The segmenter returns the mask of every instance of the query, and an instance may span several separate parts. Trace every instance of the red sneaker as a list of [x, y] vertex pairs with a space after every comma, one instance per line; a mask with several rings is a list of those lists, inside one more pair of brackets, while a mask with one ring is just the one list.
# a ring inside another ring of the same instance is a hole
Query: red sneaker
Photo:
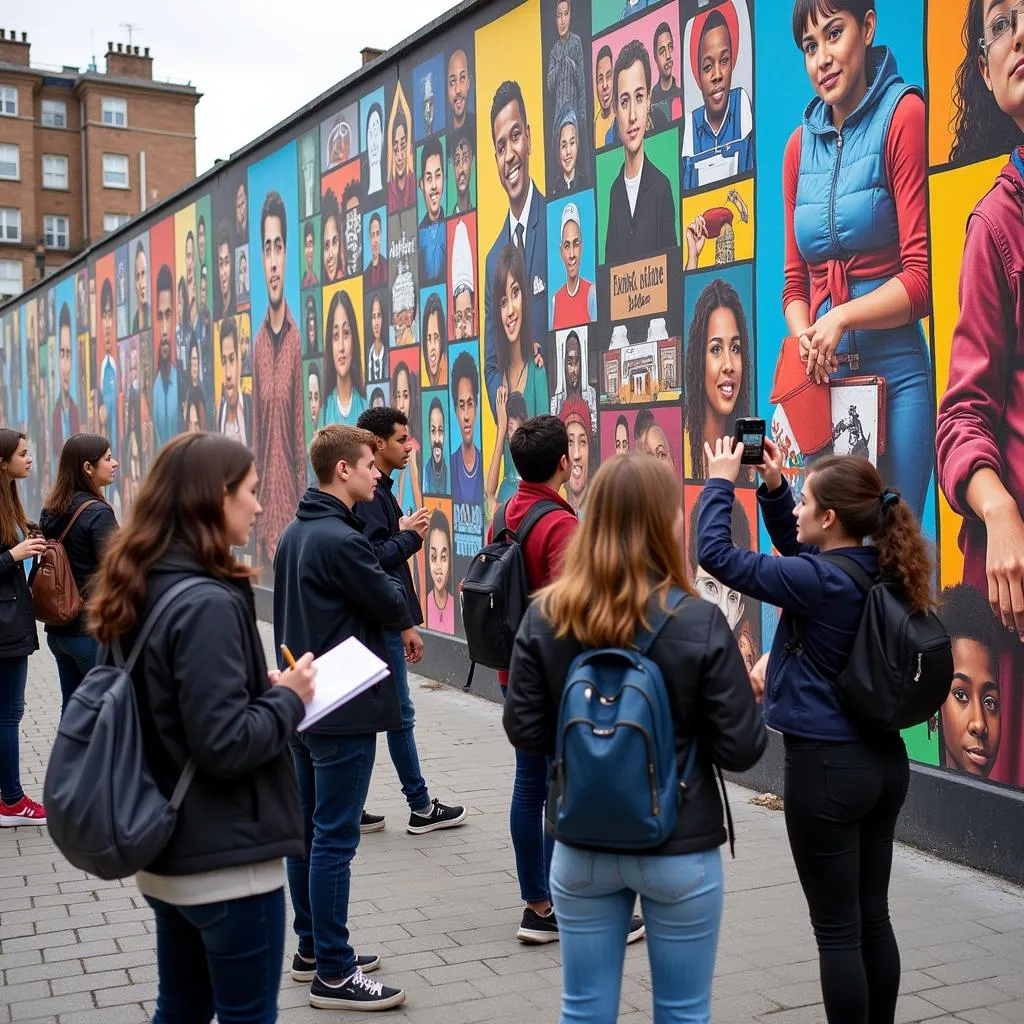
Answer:
[[27, 825], [45, 826], [47, 822], [46, 813], [43, 805], [23, 796], [20, 801], [12, 805], [7, 804], [0, 801], [0, 827], [9, 827]]

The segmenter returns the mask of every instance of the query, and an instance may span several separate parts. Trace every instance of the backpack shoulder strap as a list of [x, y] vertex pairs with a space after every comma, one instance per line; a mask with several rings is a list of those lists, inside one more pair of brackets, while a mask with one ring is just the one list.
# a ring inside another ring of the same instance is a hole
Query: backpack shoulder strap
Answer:
[[501, 533], [505, 531], [506, 527], [505, 516], [506, 502], [497, 506], [495, 510], [492, 522], [492, 541], [497, 541]]
[[877, 582], [856, 560], [848, 556], [826, 552], [818, 555], [824, 560], [837, 566], [849, 576], [862, 592], [867, 593]]
[[186, 592], [204, 583], [211, 583], [217, 586], [223, 586], [207, 576], [193, 576], [178, 582], [168, 589], [156, 602], [144, 619], [137, 637], [126, 659], [122, 657], [119, 641], [115, 640], [112, 647], [116, 664], [130, 675], [153, 629], [174, 601]]
[[97, 503], [99, 499], [89, 499], [81, 504], [76, 510], [65, 528], [57, 539], [62, 545], [66, 537], [84, 510], [90, 506]]
[[673, 587], [669, 590], [667, 602], [667, 611], [660, 611], [654, 616], [649, 630], [642, 630], [637, 636], [634, 642], [637, 649], [641, 655], [646, 656], [662, 631], [686, 597], [685, 593], [681, 588]]
[[528, 535], [539, 520], [549, 513], [562, 508], [558, 503], [550, 499], [541, 499], [534, 503], [528, 510], [519, 526], [514, 532], [517, 541], [520, 546], [524, 546]]

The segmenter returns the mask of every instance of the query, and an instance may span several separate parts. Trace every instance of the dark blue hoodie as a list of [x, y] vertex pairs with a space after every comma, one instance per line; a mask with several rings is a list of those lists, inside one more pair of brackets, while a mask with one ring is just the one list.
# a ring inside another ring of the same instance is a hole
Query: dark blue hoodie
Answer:
[[[812, 659], [829, 673], [837, 675], [848, 658], [863, 611], [865, 596], [841, 568], [818, 557], [818, 549], [797, 542], [793, 495], [787, 483], [769, 494], [762, 484], [757, 494], [765, 526], [779, 557], [734, 547], [730, 528], [735, 488], [730, 482], [712, 478], [704, 488], [698, 520], [698, 558], [701, 568], [725, 585], [782, 610], [769, 659], [764, 698], [765, 723], [785, 735], [824, 741], [855, 741], [861, 734], [844, 714], [829, 682], [818, 672], [806, 655], [788, 651], [794, 617], [800, 620], [801, 639]], [[856, 560], [871, 576], [878, 574], [878, 550], [870, 545], [842, 549], [841, 553]]]
[[[287, 644], [296, 657], [308, 650], [319, 656], [353, 635], [387, 663], [383, 630], [396, 628], [406, 614], [406, 593], [401, 583], [383, 570], [368, 539], [363, 535], [364, 521], [336, 497], [312, 487], [302, 496], [295, 517], [281, 535], [274, 561], [274, 645]], [[366, 734], [401, 728], [401, 711], [396, 685], [390, 677], [311, 726], [311, 732], [330, 734]]]

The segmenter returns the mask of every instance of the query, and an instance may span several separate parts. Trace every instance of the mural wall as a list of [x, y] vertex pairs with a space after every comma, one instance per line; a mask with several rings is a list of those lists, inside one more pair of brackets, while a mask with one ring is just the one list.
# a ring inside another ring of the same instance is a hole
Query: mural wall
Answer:
[[[107, 434], [123, 468], [110, 497], [123, 517], [159, 446], [180, 430], [217, 430], [248, 444], [256, 451], [264, 509], [247, 559], [265, 569], [311, 475], [306, 452], [313, 431], [329, 423], [353, 424], [369, 405], [392, 404], [408, 414], [416, 450], [394, 489], [404, 510], [431, 509], [430, 533], [414, 568], [428, 629], [460, 637], [457, 586], [494, 512], [518, 484], [507, 442], [524, 419], [546, 411], [561, 417], [569, 430], [572, 471], [565, 497], [584, 514], [590, 478], [599, 462], [636, 449], [668, 462], [684, 485], [684, 510], [692, 527], [705, 476], [703, 442], [729, 431], [736, 416], [763, 415], [788, 453], [788, 473], [797, 488], [812, 454], [805, 408], [789, 394], [781, 352], [800, 301], [823, 332], [842, 322], [829, 306], [850, 303], [897, 277], [910, 301], [910, 325], [845, 333], [824, 419], [824, 449], [867, 453], [915, 508], [939, 550], [944, 616], [956, 641], [957, 681], [939, 717], [907, 735], [914, 759], [995, 783], [1024, 787], [1024, 648], [989, 610], [986, 553], [1024, 543], [1021, 517], [990, 538], [966, 491], [978, 465], [1000, 473], [1011, 438], [1013, 347], [1000, 326], [1015, 320], [996, 298], [976, 313], [1000, 318], [992, 331], [964, 332], [957, 292], [968, 214], [996, 178], [1020, 133], [979, 86], [978, 40], [987, 29], [973, 0], [879, 0], [870, 103], [892, 104], [860, 141], [879, 187], [894, 197], [840, 240], [806, 213], [815, 154], [801, 125], [814, 90], [785, 5], [759, 0], [509, 0], [479, 4], [254, 152], [219, 166], [174, 206], [162, 206], [0, 313], [0, 417], [27, 432], [40, 469], [28, 481], [33, 510], [53, 481], [62, 439], [86, 428]], [[696, 564], [693, 528], [687, 538], [689, 564], [701, 596], [720, 604], [750, 665], [770, 645], [777, 614], [720, 585]], [[750, 478], [741, 482], [733, 521], [736, 542], [769, 550]], [[940, 408], [943, 471], [936, 476], [935, 417]]]

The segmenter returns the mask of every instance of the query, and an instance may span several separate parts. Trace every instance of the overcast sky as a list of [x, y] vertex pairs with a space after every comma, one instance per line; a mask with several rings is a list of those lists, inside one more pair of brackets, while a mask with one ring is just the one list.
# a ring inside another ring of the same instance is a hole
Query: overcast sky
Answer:
[[197, 173], [202, 173], [219, 157], [226, 157], [359, 68], [363, 46], [388, 49], [456, 5], [452, 0], [260, 0], [181, 0], [139, 3], [128, 0], [57, 0], [57, 4], [42, 2], [4, 5], [3, 27], [29, 33], [32, 65], [77, 65], [84, 70], [94, 55], [102, 72], [107, 41], [128, 42], [128, 31], [121, 24], [134, 21], [133, 44], [152, 48], [154, 79], [192, 83], [203, 95], [196, 112]]

